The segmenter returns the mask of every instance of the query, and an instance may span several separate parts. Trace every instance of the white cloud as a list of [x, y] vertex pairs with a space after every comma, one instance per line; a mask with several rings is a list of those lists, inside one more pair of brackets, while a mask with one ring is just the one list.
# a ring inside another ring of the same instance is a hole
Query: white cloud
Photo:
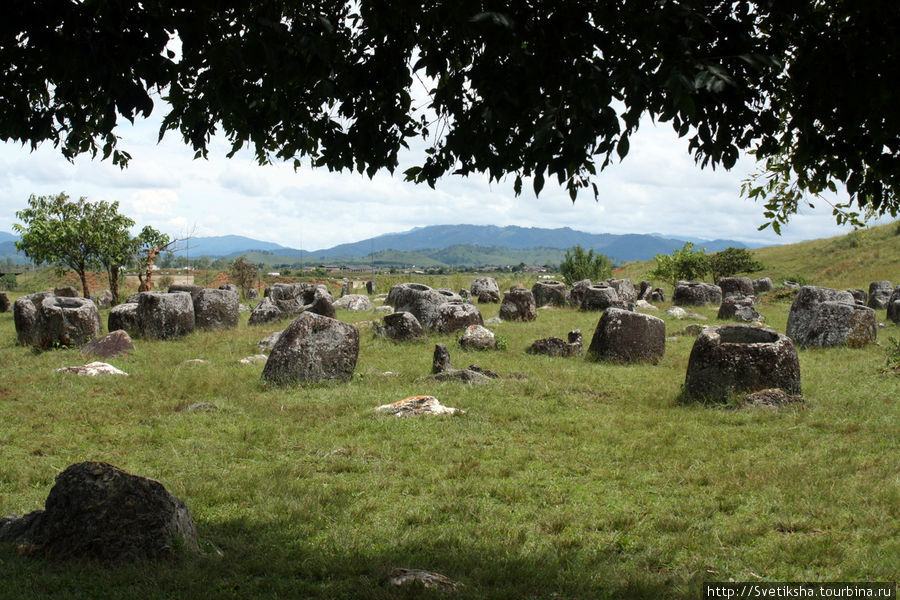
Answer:
[[143, 189], [132, 193], [122, 204], [123, 212], [136, 217], [170, 217], [174, 216], [175, 207], [179, 202], [178, 194], [174, 190], [162, 189]]
[[829, 207], [821, 206], [815, 211], [803, 210], [783, 229], [784, 237], [755, 230], [763, 221], [763, 206], [739, 197], [740, 182], [753, 170], [753, 161], [744, 157], [732, 171], [700, 169], [687, 152], [687, 141], [679, 138], [666, 126], [654, 127], [648, 122], [632, 137], [630, 153], [622, 163], [615, 162], [597, 177], [599, 203], [585, 190], [573, 205], [564, 189], [549, 181], [538, 199], [526, 181], [521, 196], [514, 196], [511, 179], [490, 183], [482, 174], [465, 178], [450, 176], [438, 182], [435, 189], [403, 182], [402, 169], [421, 158], [421, 148], [400, 158], [404, 165], [394, 176], [381, 172], [372, 179], [355, 173], [334, 173], [305, 166], [296, 172], [289, 164], [259, 167], [247, 151], [227, 160], [228, 141], [214, 138], [209, 160], [196, 160], [174, 131], [157, 144], [158, 118], [121, 127], [122, 145], [134, 158], [125, 172], [110, 164], [81, 157], [69, 164], [50, 146], [32, 153], [14, 144], [0, 145], [0, 230], [10, 231], [15, 211], [23, 208], [30, 193], [51, 194], [64, 190], [72, 196], [122, 201], [122, 210], [142, 226], [148, 224], [173, 235], [241, 235], [311, 250], [427, 225], [464, 223], [556, 228], [567, 227], [597, 233], [661, 233], [672, 236], [717, 237], [764, 243], [785, 243], [846, 232], [834, 224]]

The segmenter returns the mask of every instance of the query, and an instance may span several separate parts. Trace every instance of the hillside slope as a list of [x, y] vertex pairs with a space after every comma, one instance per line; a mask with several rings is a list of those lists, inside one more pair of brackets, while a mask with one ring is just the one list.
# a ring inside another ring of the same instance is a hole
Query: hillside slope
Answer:
[[[840, 236], [784, 245], [759, 248], [751, 251], [755, 258], [765, 265], [765, 270], [752, 274], [753, 277], [771, 277], [776, 284], [788, 279], [803, 278], [811, 284], [837, 288], [859, 288], [867, 291], [870, 281], [889, 280], [895, 285], [900, 285], [900, 220], [889, 224], [853, 232]], [[621, 271], [622, 276], [636, 280], [647, 279], [647, 273], [655, 267], [655, 260], [627, 263]]]

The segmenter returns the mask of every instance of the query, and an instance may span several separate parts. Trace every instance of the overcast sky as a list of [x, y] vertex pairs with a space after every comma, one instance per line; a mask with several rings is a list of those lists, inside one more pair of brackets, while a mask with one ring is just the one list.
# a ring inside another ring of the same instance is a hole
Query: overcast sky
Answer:
[[109, 162], [82, 157], [70, 164], [49, 144], [34, 152], [15, 144], [0, 144], [0, 231], [12, 232], [16, 211], [23, 209], [30, 194], [47, 195], [64, 191], [71, 196], [120, 202], [120, 211], [135, 220], [138, 228], [148, 224], [178, 238], [191, 231], [195, 236], [242, 235], [295, 248], [314, 250], [416, 227], [437, 224], [482, 224], [553, 228], [566, 226], [591, 233], [661, 233], [673, 237], [723, 238], [768, 244], [787, 243], [845, 233], [850, 229], [836, 227], [828, 205], [803, 209], [777, 237], [770, 230], [756, 231], [764, 219], [762, 205], [740, 198], [740, 183], [755, 168], [752, 159], [744, 158], [732, 171], [700, 169], [687, 152], [687, 140], [677, 138], [668, 126], [655, 127], [647, 121], [631, 139], [631, 151], [623, 162], [612, 165], [596, 179], [602, 195], [598, 203], [586, 192], [573, 205], [565, 191], [549, 181], [538, 199], [528, 187], [516, 198], [511, 181], [489, 184], [486, 177], [446, 177], [435, 189], [403, 182], [401, 173], [416, 157], [408, 156], [396, 175], [381, 173], [371, 180], [361, 175], [303, 168], [295, 172], [290, 165], [258, 166], [247, 153], [232, 159], [224, 158], [229, 146], [222, 140], [214, 140], [208, 160], [194, 160], [192, 151], [171, 132], [157, 145], [158, 120], [154, 118], [132, 126], [126, 122], [119, 129], [120, 147], [134, 156], [124, 172]]

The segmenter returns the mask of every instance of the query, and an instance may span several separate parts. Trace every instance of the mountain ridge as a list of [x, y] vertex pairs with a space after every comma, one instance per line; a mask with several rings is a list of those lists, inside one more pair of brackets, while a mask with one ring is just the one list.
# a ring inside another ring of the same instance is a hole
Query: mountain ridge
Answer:
[[[498, 249], [511, 250], [510, 258], [562, 256], [561, 252], [576, 245], [604, 254], [619, 263], [653, 258], [657, 254], [669, 254], [690, 240], [653, 234], [636, 234], [588, 233], [567, 227], [553, 228], [459, 224], [416, 227], [407, 231], [383, 234], [367, 239], [312, 251], [297, 249], [240, 235], [197, 237], [188, 240], [188, 247], [178, 253], [193, 257], [230, 258], [252, 253], [272, 257], [270, 264], [312, 260], [324, 262], [366, 262], [379, 253], [390, 252], [424, 255], [437, 262], [451, 266], [494, 264], [504, 255]], [[16, 253], [13, 243], [18, 237], [0, 231], [0, 259], [9, 256], [18, 261], [26, 260], [21, 253]], [[716, 252], [727, 247], [754, 247], [738, 241], [720, 239], [697, 242], [691, 238], [700, 247], [705, 247], [708, 252]], [[462, 255], [468, 256], [465, 263], [458, 262]], [[442, 254], [451, 258], [449, 263], [442, 260]], [[556, 252], [529, 253], [537, 250]], [[457, 248], [456, 253], [446, 251], [452, 248]]]

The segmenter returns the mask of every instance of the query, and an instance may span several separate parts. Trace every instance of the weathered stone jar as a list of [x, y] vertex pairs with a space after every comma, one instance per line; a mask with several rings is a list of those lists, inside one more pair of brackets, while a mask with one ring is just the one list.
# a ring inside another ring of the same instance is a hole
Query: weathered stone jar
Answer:
[[698, 336], [691, 351], [684, 387], [683, 399], [717, 402], [726, 402], [731, 394], [771, 388], [779, 388], [792, 395], [800, 394], [801, 386], [799, 362], [796, 349], [791, 339], [771, 329], [746, 325], [734, 324], [704, 328]]
[[800, 347], [824, 347], [841, 346], [860, 347], [876, 340], [876, 315], [873, 309], [857, 305], [851, 293], [846, 291], [814, 286], [803, 286], [795, 297], [790, 310], [786, 330], [787, 335]]
[[588, 352], [592, 359], [619, 362], [643, 362], [658, 363], [663, 357], [665, 350], [665, 322], [661, 319], [652, 316], [612, 307], [605, 311], [596, 328]]
[[531, 291], [535, 299], [536, 305], [539, 307], [550, 305], [551, 306], [565, 306], [567, 290], [565, 284], [559, 281], [548, 280], [546, 281], [539, 281], [534, 284]]
[[55, 296], [44, 298], [39, 308], [35, 325], [34, 344], [41, 348], [50, 348], [57, 345], [66, 346], [80, 346], [99, 336], [101, 329], [99, 312], [94, 302], [86, 298]]

